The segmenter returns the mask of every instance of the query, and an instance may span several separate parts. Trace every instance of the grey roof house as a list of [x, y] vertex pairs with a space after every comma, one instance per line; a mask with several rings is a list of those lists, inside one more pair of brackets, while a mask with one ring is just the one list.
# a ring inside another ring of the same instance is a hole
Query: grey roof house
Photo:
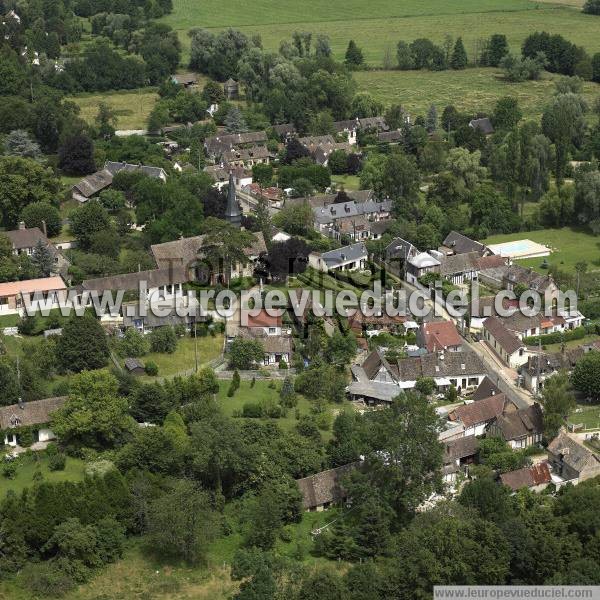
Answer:
[[314, 252], [309, 255], [309, 264], [314, 268], [325, 273], [331, 270], [355, 270], [364, 268], [368, 258], [368, 252], [364, 243], [361, 242], [319, 254]]

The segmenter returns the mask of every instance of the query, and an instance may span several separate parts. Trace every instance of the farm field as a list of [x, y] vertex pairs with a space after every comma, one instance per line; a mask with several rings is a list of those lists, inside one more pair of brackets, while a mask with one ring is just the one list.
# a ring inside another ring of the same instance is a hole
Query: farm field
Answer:
[[[385, 105], [400, 104], [414, 115], [425, 115], [431, 104], [436, 104], [440, 115], [445, 106], [452, 104], [461, 112], [492, 110], [498, 98], [509, 95], [518, 99], [524, 118], [539, 118], [548, 99], [554, 93], [554, 82], [560, 77], [545, 72], [543, 80], [518, 83], [510, 83], [503, 80], [501, 72], [493, 68], [470, 68], [462, 71], [444, 71], [440, 72], [420, 71], [361, 71], [354, 74], [360, 90], [371, 94]], [[584, 83], [584, 95], [591, 106], [600, 92], [599, 85], [592, 83]]]
[[87, 122], [92, 124], [98, 112], [99, 103], [104, 102], [114, 111], [117, 117], [117, 129], [121, 130], [138, 129], [145, 129], [147, 120], [158, 98], [158, 94], [152, 87], [137, 90], [91, 94], [82, 94], [69, 98], [81, 108], [80, 116]]
[[[495, 235], [482, 241], [487, 244], [492, 244], [524, 239], [528, 239], [547, 246], [554, 250], [547, 258], [549, 264], [558, 266], [563, 270], [574, 270], [575, 264], [585, 258], [590, 271], [600, 269], [600, 238], [584, 231], [568, 228], [551, 229]], [[524, 266], [531, 267], [540, 271], [545, 271], [539, 267], [544, 259], [538, 258], [517, 261]]]
[[562, 3], [536, 2], [525, 0], [486, 0], [479, 2], [468, 0], [459, 3], [452, 0], [435, 0], [425, 3], [414, 0], [406, 0], [400, 3], [389, 0], [375, 0], [369, 3], [367, 12], [361, 0], [323, 2], [315, 0], [299, 3], [288, 1], [264, 0], [249, 4], [240, 0], [223, 3], [216, 0], [206, 0], [200, 4], [194, 0], [174, 0], [174, 11], [162, 20], [177, 30], [184, 48], [184, 63], [189, 56], [189, 38], [187, 33], [191, 28], [200, 27], [218, 30], [228, 27], [239, 28], [250, 36], [260, 33], [265, 49], [277, 50], [281, 40], [290, 38], [295, 30], [329, 35], [335, 57], [342, 58], [350, 38], [362, 47], [367, 63], [380, 67], [386, 48], [394, 49], [399, 39], [408, 41], [425, 36], [440, 44], [446, 35], [462, 36], [468, 54], [473, 55], [479, 41], [495, 33], [505, 33], [514, 52], [518, 50], [524, 38], [538, 29], [561, 34], [592, 52], [600, 51], [600, 39], [597, 22], [592, 15], [583, 15], [572, 0]]

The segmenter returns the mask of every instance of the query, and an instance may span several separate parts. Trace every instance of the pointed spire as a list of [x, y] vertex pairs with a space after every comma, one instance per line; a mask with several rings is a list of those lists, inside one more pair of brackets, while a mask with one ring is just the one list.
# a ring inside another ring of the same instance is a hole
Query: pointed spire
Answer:
[[235, 190], [235, 182], [233, 172], [230, 172], [227, 205], [225, 215], [225, 219], [231, 224], [237, 227], [241, 227], [241, 213]]

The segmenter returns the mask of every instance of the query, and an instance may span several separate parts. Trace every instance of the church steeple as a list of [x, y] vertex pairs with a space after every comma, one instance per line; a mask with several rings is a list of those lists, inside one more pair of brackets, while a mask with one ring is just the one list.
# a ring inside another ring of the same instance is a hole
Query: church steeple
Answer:
[[231, 172], [229, 178], [229, 183], [227, 205], [225, 215], [225, 220], [236, 227], [241, 227], [241, 210], [237, 198], [235, 188], [235, 182], [233, 172]]

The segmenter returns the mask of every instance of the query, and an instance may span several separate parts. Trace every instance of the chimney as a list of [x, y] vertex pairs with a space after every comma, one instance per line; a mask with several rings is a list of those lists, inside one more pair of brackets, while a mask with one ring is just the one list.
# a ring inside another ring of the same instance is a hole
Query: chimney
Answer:
[[463, 372], [466, 368], [465, 364], [463, 362], [461, 365], [461, 370], [463, 370]]
[[24, 230], [26, 229], [26, 225], [24, 221], [20, 221], [19, 224], [19, 230]]

